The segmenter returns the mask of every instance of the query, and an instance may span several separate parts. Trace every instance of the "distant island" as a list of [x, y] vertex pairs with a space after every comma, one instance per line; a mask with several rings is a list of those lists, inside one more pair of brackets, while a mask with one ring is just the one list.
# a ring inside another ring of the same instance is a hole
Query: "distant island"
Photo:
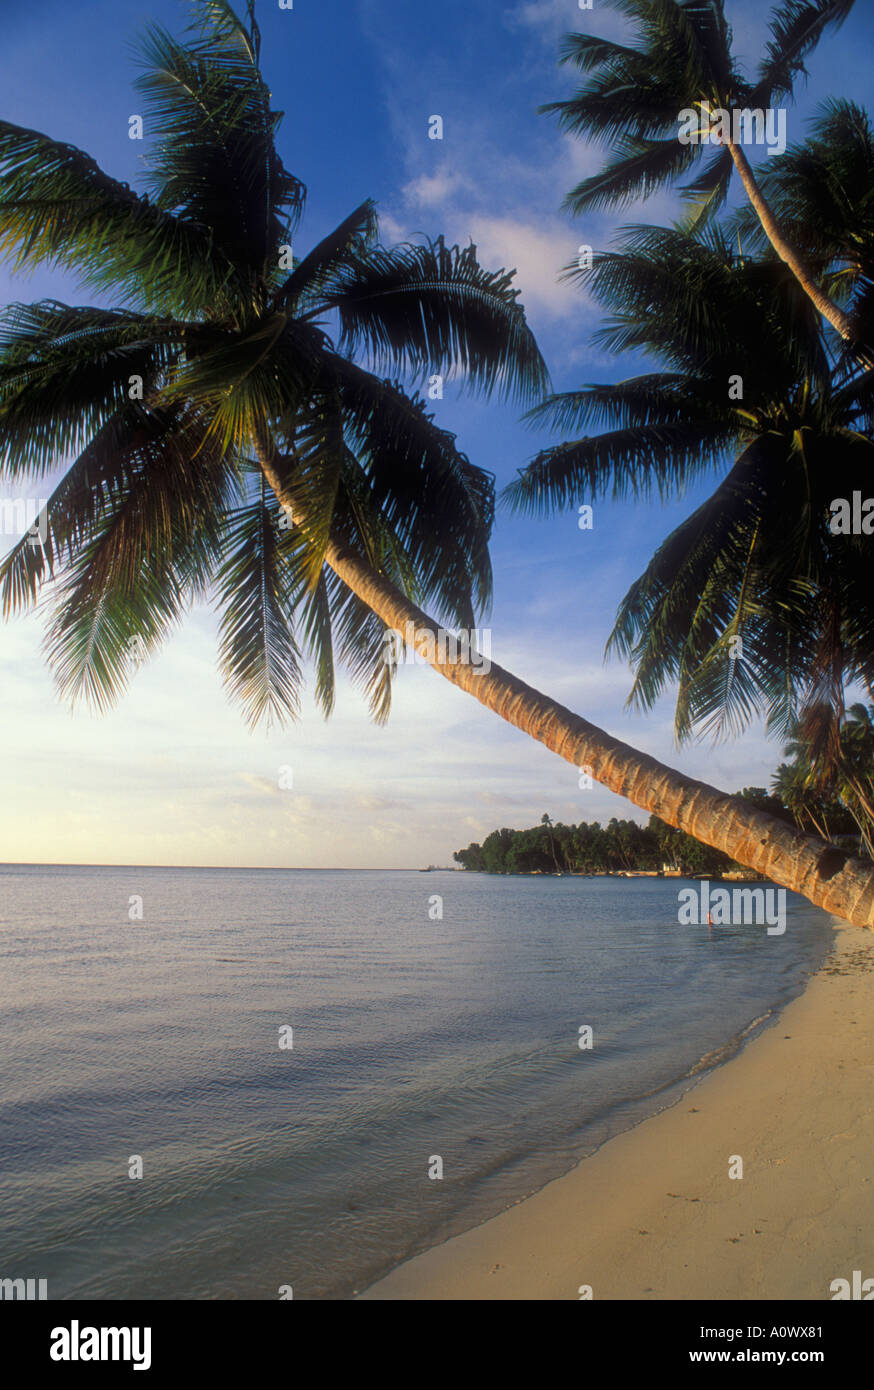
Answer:
[[[554, 821], [545, 813], [539, 825], [521, 830], [502, 828], [490, 833], [481, 845], [477, 842], [455, 852], [453, 858], [464, 870], [505, 874], [629, 874], [701, 877], [757, 877], [725, 855], [652, 815], [645, 826], [631, 820], [612, 818], [605, 827], [598, 822], [570, 825]], [[764, 788], [745, 788], [736, 794], [763, 810], [806, 829], [779, 797], [768, 793]], [[829, 838], [860, 852], [858, 831], [851, 817], [834, 806]]]

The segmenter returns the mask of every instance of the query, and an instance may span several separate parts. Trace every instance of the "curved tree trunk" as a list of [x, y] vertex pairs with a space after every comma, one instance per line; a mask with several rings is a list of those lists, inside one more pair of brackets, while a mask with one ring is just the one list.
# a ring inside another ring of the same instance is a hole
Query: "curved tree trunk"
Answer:
[[[388, 627], [403, 635], [411, 624], [417, 635], [416, 646], [439, 674], [578, 769], [588, 769], [592, 777], [613, 792], [783, 886], [806, 896], [811, 902], [857, 926], [874, 927], [874, 867], [800, 831], [745, 802], [688, 777], [633, 749], [492, 663], [489, 672], [467, 663], [440, 661], [439, 626], [356, 553], [329, 542], [324, 560], [337, 575]], [[285, 489], [278, 460], [261, 454], [262, 471], [281, 504], [294, 508], [294, 497]]]
[[778, 224], [755, 178], [752, 168], [741, 147], [728, 139], [726, 143], [747, 195], [758, 216], [767, 237], [779, 257], [787, 266], [817, 309], [848, 342], [854, 341], [855, 336], [851, 318], [822, 291], [806, 270], [798, 255], [782, 234]]

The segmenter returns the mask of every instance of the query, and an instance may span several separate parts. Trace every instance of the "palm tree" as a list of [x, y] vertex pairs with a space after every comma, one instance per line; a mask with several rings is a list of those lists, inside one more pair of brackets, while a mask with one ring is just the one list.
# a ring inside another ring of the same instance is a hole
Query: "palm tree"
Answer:
[[874, 859], [874, 708], [857, 702], [841, 713], [836, 721], [832, 709], [814, 709], [797, 724], [785, 751], [792, 761], [779, 767], [774, 779], [794, 794], [797, 805], [814, 821], [809, 808], [816, 803], [823, 807], [837, 804], [856, 826], [868, 856]]
[[[441, 373], [458, 368], [473, 387], [537, 396], [545, 384], [545, 369], [507, 275], [483, 271], [472, 248], [448, 250], [442, 242], [388, 249], [376, 245], [374, 208], [367, 203], [293, 266], [284, 264], [305, 191], [281, 163], [274, 141], [279, 120], [258, 67], [258, 31], [251, 10], [247, 29], [225, 0], [200, 0], [200, 25], [185, 45], [157, 27], [148, 32], [140, 86], [154, 143], [149, 198], [110, 178], [85, 154], [35, 131], [0, 123], [0, 245], [24, 269], [44, 260], [124, 299], [125, 307], [111, 310], [44, 303], [10, 308], [0, 335], [0, 466], [8, 479], [45, 474], [65, 452], [76, 455], [45, 508], [43, 546], [16, 545], [0, 571], [6, 613], [33, 602], [48, 581], [55, 605], [48, 650], [62, 692], [106, 705], [120, 693], [135, 664], [131, 651], [152, 651], [194, 598], [214, 590], [222, 610], [221, 657], [226, 681], [251, 720], [295, 715], [304, 651], [315, 660], [317, 696], [331, 708], [334, 645], [367, 690], [377, 718], [387, 714], [393, 668], [385, 659], [385, 633], [415, 631], [417, 645], [438, 673], [607, 787], [858, 925], [874, 925], [874, 873], [866, 866], [630, 748], [497, 667], [450, 659], [436, 624], [418, 605], [431, 602], [445, 620], [469, 627], [489, 597], [488, 539], [492, 516], [492, 480], [466, 460], [413, 396], [358, 363], [360, 350], [394, 372]], [[335, 345], [324, 323], [332, 314], [339, 328]]]
[[[671, 682], [677, 681], [675, 728], [681, 741], [693, 732], [738, 733], [759, 710], [766, 713], [771, 727], [786, 734], [801, 716], [828, 708], [839, 722], [847, 687], [874, 674], [874, 595], [870, 583], [869, 537], [832, 533], [832, 501], [865, 487], [874, 461], [870, 428], [874, 405], [874, 379], [869, 372], [850, 377], [828, 357], [818, 317], [796, 284], [771, 264], [736, 256], [716, 228], [694, 238], [675, 229], [639, 228], [625, 234], [621, 251], [599, 255], [589, 270], [571, 270], [612, 313], [595, 340], [612, 351], [644, 351], [666, 368], [610, 385], [597, 385], [551, 397], [530, 413], [566, 435], [565, 442], [543, 450], [507, 490], [506, 499], [514, 509], [544, 515], [599, 495], [669, 495], [735, 457], [713, 494], [667, 538], [622, 602], [608, 647], [632, 658], [635, 674], [629, 702], [648, 710]], [[607, 426], [600, 434], [586, 432], [593, 421]]]
[[[782, 158], [773, 162], [759, 180], [762, 190], [778, 221], [828, 294], [849, 310], [865, 343], [874, 342], [874, 133], [868, 113], [855, 103], [842, 99], [823, 102], [811, 124], [809, 139], [790, 147]], [[738, 212], [735, 222], [745, 248], [754, 252], [767, 250], [768, 244], [755, 213], [748, 207]]]
[[[489, 596], [493, 479], [465, 458], [416, 397], [358, 365], [352, 354], [362, 344], [396, 368], [459, 369], [474, 388], [502, 387], [533, 398], [547, 380], [543, 363], [507, 275], [483, 271], [474, 252], [434, 243], [387, 250], [377, 244], [374, 204], [364, 203], [304, 257], [291, 263], [290, 244], [303, 210], [304, 186], [284, 168], [274, 145], [278, 118], [259, 70], [257, 26], [244, 27], [225, 0], [201, 0], [200, 21], [186, 46], [157, 26], [147, 31], [140, 87], [155, 145], [147, 197], [110, 178], [84, 153], [32, 130], [0, 124], [0, 244], [22, 269], [44, 260], [75, 273], [87, 286], [122, 296], [124, 308], [73, 307], [53, 302], [10, 306], [0, 326], [0, 424], [6, 477], [45, 474], [63, 453], [78, 455], [49, 500], [42, 548], [23, 536], [0, 571], [6, 612], [35, 600], [44, 582], [57, 576], [49, 650], [62, 694], [106, 706], [181, 615], [186, 602], [214, 587], [221, 611], [221, 665], [230, 688], [252, 722], [296, 713], [304, 648], [316, 666], [316, 695], [327, 712], [333, 703], [335, 653], [366, 688], [377, 718], [388, 714], [391, 686], [384, 627], [331, 568], [329, 549], [345, 543], [417, 601], [432, 603], [445, 621], [468, 628]], [[294, 491], [294, 513], [278, 507], [274, 492]], [[337, 347], [324, 326], [331, 314], [340, 322]]]
[[[514, 508], [544, 514], [610, 491], [617, 495], [677, 492], [733, 455], [734, 461], [711, 496], [667, 538], [622, 601], [609, 646], [633, 661], [635, 673], [630, 702], [648, 710], [671, 682], [678, 682], [675, 727], [681, 741], [697, 729], [719, 735], [741, 732], [755, 713], [765, 712], [771, 728], [785, 734], [807, 708], [843, 710], [847, 685], [874, 679], [874, 592], [870, 583], [870, 537], [833, 532], [833, 502], [868, 487], [874, 460], [870, 428], [874, 407], [874, 374], [847, 376], [828, 359], [818, 317], [795, 283], [774, 265], [736, 256], [719, 230], [693, 238], [675, 229], [643, 228], [626, 233], [621, 251], [600, 255], [589, 270], [573, 272], [612, 313], [595, 340], [613, 351], [643, 350], [667, 369], [553, 396], [530, 413], [577, 437], [542, 451], [507, 491]], [[593, 420], [610, 427], [593, 436], [583, 432]]]
[[839, 798], [847, 807], [858, 825], [867, 854], [874, 859], [874, 706], [867, 706], [857, 701], [848, 710], [841, 732], [838, 758], [835, 769], [835, 777]]
[[548, 813], [544, 813], [541, 819], [541, 823], [546, 829], [549, 841], [550, 850], [557, 874], [561, 872], [555, 848], [555, 840], [552, 820]]
[[[699, 174], [681, 188], [685, 197], [697, 205], [698, 219], [708, 216], [725, 201], [733, 171], [737, 172], [767, 239], [823, 316], [851, 344], [858, 340], [858, 331], [849, 315], [824, 292], [789, 239], [766, 199], [735, 132], [716, 129], [715, 112], [763, 111], [791, 97], [795, 81], [805, 73], [804, 62], [829, 27], [838, 27], [852, 10], [853, 0], [784, 0], [772, 11], [770, 41], [754, 82], [747, 81], [734, 60], [723, 0], [607, 0], [613, 7], [638, 24], [639, 42], [625, 45], [588, 34], [569, 34], [564, 41], [561, 57], [588, 77], [572, 98], [549, 103], [540, 109], [557, 114], [563, 129], [609, 144], [612, 159], [602, 171], [581, 181], [568, 195], [565, 206], [578, 214], [593, 208], [621, 204], [688, 175], [705, 150], [720, 146]], [[691, 143], [679, 139], [681, 112], [700, 111], [700, 124], [690, 131]]]
[[[829, 824], [830, 805], [810, 784], [808, 777], [796, 761], [779, 764], [770, 781], [774, 792], [788, 809], [796, 823], [802, 828], [808, 822], [817, 835], [831, 842], [834, 835]], [[793, 749], [791, 744], [784, 751], [789, 755]]]

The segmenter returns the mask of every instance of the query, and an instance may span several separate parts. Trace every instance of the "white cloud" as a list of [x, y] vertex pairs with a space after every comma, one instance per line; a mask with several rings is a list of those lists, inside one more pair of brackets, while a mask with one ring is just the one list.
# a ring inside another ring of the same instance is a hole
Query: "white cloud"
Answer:
[[472, 185], [470, 180], [444, 163], [432, 174], [422, 174], [404, 186], [402, 193], [405, 204], [414, 208], [440, 207], [463, 190], [467, 192], [471, 191]]
[[507, 11], [506, 22], [509, 28], [551, 28], [555, 26], [566, 26], [569, 22], [569, 0], [526, 0], [525, 3], [518, 4]]
[[504, 22], [510, 30], [540, 34], [545, 42], [553, 42], [558, 36], [571, 32], [594, 32], [605, 37], [617, 39], [627, 33], [628, 24], [623, 16], [596, 1], [594, 8], [584, 10], [573, 0], [523, 0], [505, 12]]
[[556, 228], [548, 228], [511, 217], [477, 216], [472, 223], [472, 235], [487, 264], [502, 263], [517, 270], [516, 281], [526, 308], [544, 310], [558, 317], [573, 315], [579, 321], [583, 299], [578, 288], [567, 282], [559, 283], [559, 275], [572, 258], [575, 248], [566, 232]]
[[[450, 242], [476, 243], [481, 264], [491, 269], [503, 266], [517, 271], [515, 282], [526, 310], [555, 319], [574, 317], [578, 324], [586, 302], [577, 285], [558, 278], [577, 253], [580, 240], [568, 220], [552, 212], [534, 213], [534, 207], [552, 208], [558, 204], [558, 188], [564, 176], [550, 176], [551, 199], [529, 197], [515, 205], [512, 199], [503, 201], [508, 211], [494, 212], [499, 201], [482, 179], [478, 182], [473, 172], [449, 171], [444, 164], [432, 175], [422, 174], [408, 181], [402, 189], [402, 207], [381, 214], [381, 235], [387, 242], [415, 239], [427, 213]], [[509, 180], [515, 190], [526, 188], [524, 179]], [[535, 175], [538, 184], [543, 182], [543, 170]]]

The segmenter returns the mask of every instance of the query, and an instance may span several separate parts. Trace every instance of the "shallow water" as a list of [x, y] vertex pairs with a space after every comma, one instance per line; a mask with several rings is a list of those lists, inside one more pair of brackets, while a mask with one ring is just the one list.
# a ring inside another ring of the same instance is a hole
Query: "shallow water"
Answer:
[[[49, 1298], [275, 1298], [284, 1284], [299, 1298], [346, 1297], [419, 1249], [489, 1216], [561, 1173], [606, 1138], [672, 1099], [690, 1074], [725, 1055], [800, 988], [832, 940], [828, 917], [791, 893], [786, 935], [769, 937], [761, 926], [679, 926], [676, 880], [497, 877], [447, 872], [20, 868], [0, 868], [0, 1277], [48, 1277]], [[130, 896], [143, 899], [143, 921], [128, 920]], [[594, 1028], [593, 1050], [577, 1046], [583, 1025]], [[443, 920], [428, 917], [433, 894], [443, 897]], [[279, 1048], [280, 1028], [293, 1028], [293, 1048]], [[143, 1159], [142, 1180], [127, 1176], [134, 1155]], [[439, 1156], [444, 1179], [428, 1178]]]

